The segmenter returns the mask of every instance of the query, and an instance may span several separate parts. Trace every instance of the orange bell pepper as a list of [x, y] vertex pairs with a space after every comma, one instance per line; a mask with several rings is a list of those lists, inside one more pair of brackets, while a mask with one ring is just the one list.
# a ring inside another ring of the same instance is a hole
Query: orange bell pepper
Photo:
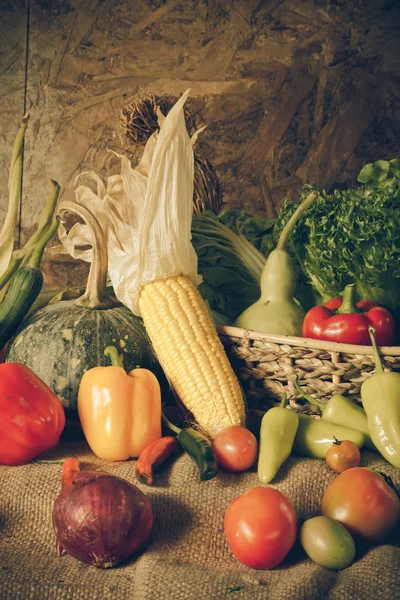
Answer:
[[115, 347], [107, 347], [104, 353], [111, 358], [112, 366], [95, 367], [85, 372], [81, 380], [78, 395], [78, 412], [84, 435], [94, 454], [103, 459], [113, 461], [121, 461], [130, 458], [137, 458], [145, 447], [161, 437], [161, 392], [157, 377], [149, 370], [142, 368], [136, 368], [129, 373], [125, 372], [121, 358]]

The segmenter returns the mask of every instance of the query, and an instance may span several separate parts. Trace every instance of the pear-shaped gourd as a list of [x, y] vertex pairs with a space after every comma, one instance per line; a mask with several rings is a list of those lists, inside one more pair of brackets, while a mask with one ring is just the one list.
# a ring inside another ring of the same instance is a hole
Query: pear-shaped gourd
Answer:
[[312, 192], [298, 207], [282, 231], [276, 249], [271, 252], [266, 262], [262, 272], [260, 281], [261, 293], [260, 299], [244, 311], [234, 322], [234, 326], [276, 335], [301, 336], [302, 326], [305, 313], [293, 296], [296, 284], [296, 275], [292, 260], [285, 248], [286, 243], [298, 220], [314, 199], [318, 196], [317, 192]]

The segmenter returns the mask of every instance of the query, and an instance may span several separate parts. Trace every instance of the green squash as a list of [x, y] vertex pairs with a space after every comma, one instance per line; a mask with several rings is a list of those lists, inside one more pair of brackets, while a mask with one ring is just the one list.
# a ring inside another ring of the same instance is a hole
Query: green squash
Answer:
[[51, 304], [37, 311], [25, 321], [9, 345], [7, 357], [7, 362], [20, 362], [31, 368], [59, 397], [64, 407], [67, 417], [77, 417], [77, 397], [80, 381], [85, 371], [95, 366], [110, 365], [109, 359], [103, 355], [105, 347], [112, 345], [118, 349], [123, 358], [124, 366], [128, 372], [138, 366], [150, 369], [159, 376], [160, 366], [155, 356], [141, 319], [137, 317], [127, 308], [122, 306], [103, 310], [88, 309], [76, 305], [74, 301], [63, 301], [56, 304]]
[[106, 243], [101, 243], [102, 234], [95, 217], [81, 206], [68, 202], [61, 202], [58, 210], [59, 214], [65, 211], [77, 213], [84, 220], [91, 230], [93, 243], [93, 258], [90, 269], [85, 293], [78, 299], [51, 303], [35, 312], [24, 321], [9, 344], [6, 358], [7, 362], [20, 362], [31, 368], [59, 397], [63, 405], [68, 420], [78, 420], [77, 403], [78, 390], [83, 373], [92, 367], [110, 365], [110, 361], [104, 354], [105, 348], [110, 345], [117, 347], [123, 359], [124, 367], [127, 372], [137, 367], [147, 368], [155, 373], [163, 388], [165, 381], [162, 370], [155, 355], [141, 319], [107, 293], [106, 285], [107, 271], [107, 258]]

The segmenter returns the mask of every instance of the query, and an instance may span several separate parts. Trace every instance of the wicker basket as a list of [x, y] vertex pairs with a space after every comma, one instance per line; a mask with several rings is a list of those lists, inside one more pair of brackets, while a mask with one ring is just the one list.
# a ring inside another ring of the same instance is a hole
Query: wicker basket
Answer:
[[[282, 392], [286, 392], [290, 405], [297, 410], [312, 414], [319, 413], [316, 408], [300, 397], [292, 382], [297, 375], [304, 391], [323, 401], [327, 401], [335, 393], [343, 394], [354, 399], [355, 402], [360, 402], [360, 388], [362, 383], [375, 370], [372, 347], [333, 343], [305, 338], [263, 334], [259, 332], [228, 326], [218, 326], [218, 333], [236, 373], [243, 387], [250, 410], [264, 411], [279, 402]], [[385, 370], [400, 371], [400, 345], [379, 348]]]

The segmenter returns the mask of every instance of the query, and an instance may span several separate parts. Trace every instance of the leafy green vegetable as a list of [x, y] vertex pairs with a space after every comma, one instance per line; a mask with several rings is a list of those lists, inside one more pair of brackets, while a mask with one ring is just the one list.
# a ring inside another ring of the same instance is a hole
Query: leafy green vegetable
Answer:
[[[273, 222], [267, 219], [261, 219], [240, 211], [224, 211], [217, 216], [210, 212], [205, 212], [199, 215], [194, 215], [192, 223], [192, 242], [198, 257], [198, 269], [204, 280], [198, 289], [213, 311], [220, 313], [223, 319], [232, 321], [244, 310], [260, 297], [260, 277], [266, 258], [256, 247], [272, 249], [274, 244], [272, 236]], [[246, 237], [254, 241], [254, 246]]]
[[357, 181], [363, 184], [368, 184], [372, 185], [384, 181], [388, 177], [400, 175], [400, 159], [393, 159], [389, 161], [381, 160], [365, 165], [360, 172], [358, 176]]
[[[311, 289], [316, 303], [339, 295], [347, 284], [354, 282], [359, 297], [372, 299], [394, 312], [400, 305], [400, 183], [399, 160], [381, 161], [365, 166], [358, 177], [369, 184], [353, 189], [330, 193], [321, 192], [293, 233], [288, 247], [297, 261], [303, 286]], [[298, 204], [286, 202], [278, 215], [274, 236], [277, 237]]]
[[235, 233], [245, 236], [247, 240], [263, 254], [267, 257], [274, 248], [275, 244], [272, 233], [275, 222], [273, 220], [252, 215], [244, 211], [236, 210], [225, 210], [218, 214], [217, 218], [220, 222], [228, 227]]

